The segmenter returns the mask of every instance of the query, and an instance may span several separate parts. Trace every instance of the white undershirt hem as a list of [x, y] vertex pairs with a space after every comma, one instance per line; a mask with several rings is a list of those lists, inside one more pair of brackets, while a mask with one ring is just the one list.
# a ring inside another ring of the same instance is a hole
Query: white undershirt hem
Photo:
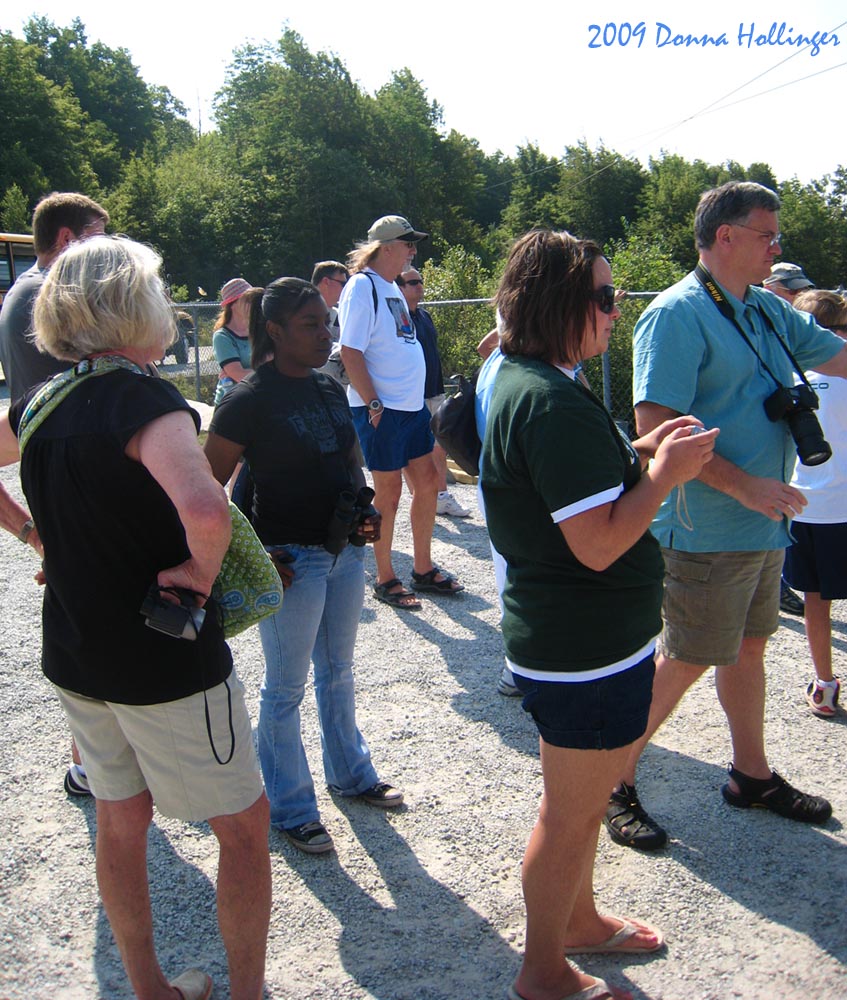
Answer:
[[594, 680], [614, 675], [635, 666], [654, 652], [658, 635], [647, 642], [643, 647], [624, 659], [605, 666], [589, 670], [575, 671], [557, 671], [539, 670], [521, 666], [506, 658], [506, 663], [511, 672], [533, 680], [563, 683], [577, 683]]

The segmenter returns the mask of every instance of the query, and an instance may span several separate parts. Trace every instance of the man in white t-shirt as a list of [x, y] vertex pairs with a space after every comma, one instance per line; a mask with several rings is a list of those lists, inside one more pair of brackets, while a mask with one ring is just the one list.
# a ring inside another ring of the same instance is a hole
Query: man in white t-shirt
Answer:
[[339, 304], [341, 357], [350, 381], [348, 396], [356, 428], [375, 489], [374, 504], [383, 515], [381, 537], [374, 545], [377, 573], [374, 594], [378, 600], [398, 608], [417, 609], [421, 604], [415, 595], [406, 589], [393, 570], [391, 551], [394, 523], [402, 489], [402, 475], [404, 471], [414, 491], [410, 512], [414, 552], [411, 587], [413, 591], [452, 595], [463, 589], [449, 574], [441, 571], [432, 561], [431, 546], [438, 491], [438, 474], [432, 455], [434, 440], [429, 424], [431, 416], [424, 402], [425, 360], [407, 304], [394, 279], [415, 257], [417, 243], [428, 236], [415, 230], [404, 217], [386, 216], [373, 223], [366, 239], [348, 257], [351, 278], [345, 286]]
[[[814, 283], [810, 281], [801, 267], [793, 263], [782, 261], [771, 266], [771, 274], [763, 280], [762, 284], [765, 289], [793, 305], [795, 298], [803, 291], [816, 288]], [[804, 603], [788, 585], [784, 577], [780, 581], [780, 608], [784, 613], [804, 617]]]

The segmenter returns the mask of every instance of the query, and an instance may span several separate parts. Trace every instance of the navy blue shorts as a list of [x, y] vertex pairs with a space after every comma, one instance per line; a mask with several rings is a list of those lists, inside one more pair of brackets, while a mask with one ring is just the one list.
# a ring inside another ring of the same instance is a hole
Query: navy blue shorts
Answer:
[[515, 684], [524, 695], [523, 708], [532, 715], [542, 739], [553, 746], [576, 749], [615, 749], [629, 745], [643, 735], [646, 730], [651, 701], [655, 667], [652, 654], [634, 666], [607, 677], [585, 682], [557, 682], [539, 681], [514, 674]]
[[806, 593], [818, 593], [823, 600], [847, 599], [847, 523], [820, 524], [793, 521], [790, 529], [796, 541], [786, 551], [783, 575], [789, 586]]
[[425, 404], [420, 411], [412, 412], [384, 408], [375, 431], [368, 419], [368, 409], [364, 406], [351, 407], [353, 419], [368, 469], [372, 471], [395, 471], [404, 468], [412, 460], [431, 453], [434, 446], [434, 437], [430, 428], [431, 415]]

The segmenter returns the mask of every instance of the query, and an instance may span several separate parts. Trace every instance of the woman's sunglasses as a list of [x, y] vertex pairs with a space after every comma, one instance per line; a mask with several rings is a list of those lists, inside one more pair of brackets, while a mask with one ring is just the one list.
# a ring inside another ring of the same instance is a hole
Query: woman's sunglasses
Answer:
[[615, 286], [611, 285], [605, 285], [597, 289], [593, 290], [590, 296], [591, 301], [597, 304], [601, 312], [605, 314], [611, 314], [615, 308]]

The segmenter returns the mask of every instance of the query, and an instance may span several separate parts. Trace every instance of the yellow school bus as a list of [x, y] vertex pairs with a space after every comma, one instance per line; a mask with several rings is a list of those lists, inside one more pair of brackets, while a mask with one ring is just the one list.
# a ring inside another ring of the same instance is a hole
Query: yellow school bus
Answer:
[[32, 235], [8, 233], [0, 233], [0, 304], [8, 290], [19, 275], [30, 268], [36, 261]]

